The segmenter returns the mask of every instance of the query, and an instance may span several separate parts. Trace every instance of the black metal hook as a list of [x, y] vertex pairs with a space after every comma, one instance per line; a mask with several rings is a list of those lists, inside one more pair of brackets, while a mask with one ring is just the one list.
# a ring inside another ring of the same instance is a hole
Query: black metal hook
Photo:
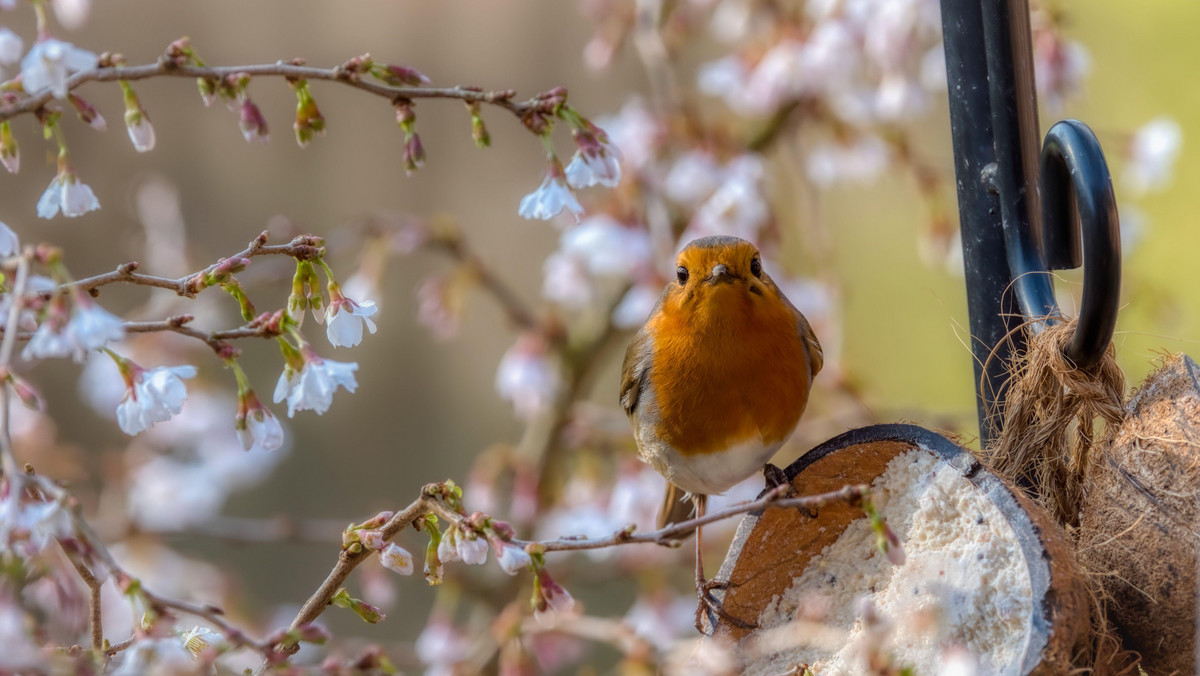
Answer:
[[1059, 313], [1049, 270], [1073, 268], [1085, 263], [1083, 299], [1077, 329], [1065, 353], [1080, 368], [1092, 367], [1106, 351], [1115, 326], [1120, 278], [1120, 251], [1117, 215], [1109, 173], [1097, 141], [1085, 125], [1075, 121], [1059, 122], [1048, 133], [1040, 151], [1028, 0], [941, 0], [955, 166], [981, 439], [985, 445], [1001, 430], [1010, 356], [1024, 349], [1028, 336], [1052, 324]]
[[1019, 305], [1026, 319], [1049, 318], [1030, 324], [1036, 334], [1060, 315], [1049, 270], [1084, 268], [1083, 293], [1076, 330], [1065, 354], [1080, 368], [1088, 368], [1099, 361], [1112, 338], [1118, 313], [1121, 266], [1119, 223], [1110, 173], [1098, 141], [1087, 125], [1074, 119], [1057, 122], [1047, 133], [1040, 156], [1041, 237], [1039, 242], [1030, 228], [1006, 228], [1005, 238], [1010, 268]]

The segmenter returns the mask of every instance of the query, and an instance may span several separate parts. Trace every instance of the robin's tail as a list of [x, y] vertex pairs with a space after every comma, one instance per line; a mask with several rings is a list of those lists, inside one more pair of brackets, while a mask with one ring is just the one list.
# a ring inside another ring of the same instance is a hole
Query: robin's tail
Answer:
[[[686, 521], [695, 517], [695, 503], [691, 495], [687, 494], [684, 490], [672, 483], [668, 482], [663, 502], [658, 515], [658, 528], [661, 529], [669, 525]], [[689, 536], [691, 532], [679, 534], [680, 538]]]

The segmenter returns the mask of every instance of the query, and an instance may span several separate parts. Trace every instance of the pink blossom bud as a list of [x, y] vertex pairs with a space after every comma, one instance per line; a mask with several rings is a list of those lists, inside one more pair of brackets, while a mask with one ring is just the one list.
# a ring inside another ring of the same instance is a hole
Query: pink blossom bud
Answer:
[[540, 620], [549, 615], [570, 613], [575, 608], [575, 601], [571, 594], [551, 577], [545, 567], [538, 568], [534, 586], [534, 595], [532, 603], [536, 618]]
[[374, 64], [371, 69], [372, 75], [392, 86], [418, 86], [424, 84], [428, 84], [431, 80], [417, 69], [403, 66], [388, 64]]
[[331, 603], [336, 606], [350, 609], [366, 622], [374, 624], [386, 619], [386, 614], [382, 612], [379, 608], [359, 599], [351, 597], [344, 587], [338, 590], [331, 600]]
[[107, 128], [106, 120], [91, 104], [73, 93], [69, 93], [68, 96], [69, 101], [75, 109], [80, 120], [94, 129], [98, 131], [105, 131]]
[[322, 645], [328, 642], [331, 637], [329, 631], [319, 624], [307, 623], [299, 626], [292, 630], [299, 641]]
[[396, 114], [396, 123], [403, 129], [409, 130], [415, 121], [415, 114], [411, 104], [407, 100], [398, 102], [395, 106]]
[[418, 169], [422, 167], [425, 161], [425, 152], [420, 140], [419, 134], [413, 133], [408, 135], [404, 145], [403, 158], [403, 163], [405, 168], [406, 174], [410, 176], [414, 174]]
[[368, 548], [374, 550], [382, 550], [387, 544], [379, 530], [369, 529], [358, 530], [358, 541]]
[[25, 406], [30, 409], [35, 411], [39, 411], [43, 410], [43, 404], [40, 394], [27, 380], [9, 372], [8, 381], [14, 392]]
[[258, 106], [247, 97], [242, 99], [239, 112], [239, 127], [247, 142], [251, 142], [257, 139], [265, 143], [269, 140], [269, 130], [268, 125]]

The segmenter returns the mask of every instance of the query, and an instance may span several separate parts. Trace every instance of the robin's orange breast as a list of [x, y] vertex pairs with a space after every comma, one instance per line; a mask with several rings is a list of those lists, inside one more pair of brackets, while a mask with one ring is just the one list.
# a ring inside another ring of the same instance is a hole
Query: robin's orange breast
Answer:
[[647, 328], [654, 341], [649, 378], [657, 410], [656, 435], [681, 455], [696, 456], [717, 453], [752, 442], [767, 447], [778, 447], [794, 429], [806, 405], [811, 379], [811, 365], [792, 310], [785, 303], [751, 305], [744, 295], [731, 288], [714, 294], [706, 303], [690, 312], [660, 312], [650, 319]]

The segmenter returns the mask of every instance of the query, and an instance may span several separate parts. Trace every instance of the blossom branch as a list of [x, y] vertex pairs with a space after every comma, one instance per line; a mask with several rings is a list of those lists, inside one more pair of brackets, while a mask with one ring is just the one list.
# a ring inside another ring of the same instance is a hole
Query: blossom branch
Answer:
[[279, 329], [268, 322], [254, 322], [238, 328], [207, 332], [193, 328], [187, 325], [194, 320], [194, 315], [182, 314], [158, 321], [126, 322], [124, 326], [126, 333], [145, 333], [169, 331], [201, 340], [220, 354], [223, 347], [223, 341], [253, 337], [270, 338], [280, 335]]
[[[121, 567], [81, 514], [72, 496], [64, 489], [45, 477], [28, 474], [38, 490], [67, 510], [72, 524], [72, 529], [78, 539], [72, 546], [63, 548], [80, 575], [94, 595], [100, 583], [93, 569], [106, 570], [126, 594], [139, 596], [156, 615], [169, 615], [173, 612], [200, 618], [218, 629], [232, 645], [249, 648], [272, 660], [279, 656], [273, 648], [274, 641], [265, 640], [257, 641], [250, 638], [247, 633], [227, 621], [223, 608], [210, 604], [196, 604], [159, 595], [144, 587], [136, 578]], [[99, 611], [93, 607], [92, 637], [95, 644], [97, 631], [102, 632], [99, 622]], [[105, 652], [110, 655], [122, 649], [111, 645]], [[126, 643], [127, 648], [137, 637]], [[88, 565], [87, 559], [91, 559], [92, 565]]]
[[[635, 533], [632, 525], [603, 538], [565, 537], [551, 540], [533, 541], [510, 538], [509, 544], [548, 551], [577, 551], [635, 544], [654, 544], [677, 548], [681, 542], [678, 538], [702, 526], [767, 507], [792, 508], [810, 511], [834, 502], [858, 503], [870, 491], [866, 485], [848, 485], [836, 491], [803, 497], [789, 497], [792, 487], [787, 483], [771, 490], [756, 500], [742, 503], [651, 532]], [[404, 528], [417, 522], [428, 514], [433, 514], [465, 531], [475, 531], [474, 518], [461, 513], [446, 500], [444, 486], [440, 484], [428, 484], [422, 490], [421, 496], [402, 510], [393, 514], [379, 530], [384, 542], [390, 541]], [[304, 604], [291, 624], [293, 629], [312, 623], [319, 617], [354, 569], [375, 552], [357, 543], [341, 550], [336, 564], [323, 582]], [[278, 648], [287, 651], [295, 652], [287, 648]]]
[[[219, 80], [227, 77], [254, 76], [280, 77], [289, 80], [320, 80], [341, 83], [391, 101], [422, 99], [456, 99], [467, 103], [492, 105], [509, 111], [520, 119], [532, 113], [552, 113], [555, 105], [555, 97], [538, 96], [523, 102], [512, 101], [517, 92], [511, 89], [488, 91], [462, 86], [444, 88], [415, 86], [397, 87], [361, 79], [358, 71], [349, 63], [333, 68], [321, 68], [286, 62], [240, 66], [209, 67], [181, 63], [165, 55], [155, 63], [135, 66], [100, 67], [77, 73], [67, 79], [66, 85], [68, 92], [88, 82], [134, 81], [158, 77], [198, 78]], [[53, 99], [54, 93], [46, 91], [0, 108], [0, 120], [10, 119], [19, 115], [35, 112]]]
[[[192, 274], [173, 279], [137, 273], [140, 263], [132, 261], [120, 265], [113, 271], [74, 281], [59, 288], [42, 292], [41, 296], [47, 298], [59, 291], [76, 288], [96, 295], [100, 287], [115, 283], [126, 283], [174, 290], [179, 296], [194, 297], [199, 291], [195, 281], [212, 272], [220, 265], [220, 261]], [[299, 235], [287, 244], [267, 245], [270, 231], [262, 231], [245, 249], [221, 261], [267, 255], [285, 255], [301, 260], [310, 260], [323, 256], [325, 251], [324, 246], [320, 239], [311, 235]]]

